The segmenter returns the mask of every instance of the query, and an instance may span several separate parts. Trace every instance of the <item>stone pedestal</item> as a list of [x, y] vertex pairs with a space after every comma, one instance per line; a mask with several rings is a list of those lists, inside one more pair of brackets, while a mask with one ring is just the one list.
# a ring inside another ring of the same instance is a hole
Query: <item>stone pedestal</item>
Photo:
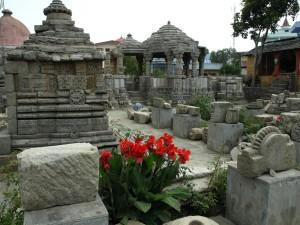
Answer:
[[11, 137], [8, 133], [7, 129], [3, 129], [2, 131], [0, 127], [0, 155], [5, 155], [10, 153], [11, 151]]
[[200, 127], [201, 119], [201, 117], [199, 116], [192, 116], [189, 114], [175, 114], [173, 118], [173, 134], [177, 137], [184, 138], [188, 138], [189, 136], [189, 134], [192, 128], [195, 128]]
[[209, 123], [208, 130], [208, 141], [207, 145], [208, 149], [209, 149], [216, 152], [225, 153], [229, 153], [232, 148], [238, 145], [239, 141], [239, 139], [242, 135], [244, 127], [245, 126], [241, 123], [236, 124], [214, 123]]
[[108, 225], [108, 213], [106, 209], [98, 195], [96, 200], [91, 202], [82, 203], [70, 205], [54, 207], [52, 208], [34, 211], [26, 211], [24, 214], [24, 225]]
[[292, 170], [279, 173], [274, 177], [267, 175], [262, 176], [254, 179], [245, 177], [239, 174], [237, 170], [236, 164], [231, 164], [229, 168], [227, 180], [226, 213], [226, 217], [236, 224], [243, 225], [300, 225], [300, 171]]
[[294, 141], [295, 145], [296, 153], [296, 160], [298, 165], [300, 165], [300, 142], [298, 142]]
[[171, 128], [172, 126], [172, 120], [173, 114], [172, 109], [166, 109], [153, 107], [152, 110], [152, 123], [153, 127], [158, 129]]

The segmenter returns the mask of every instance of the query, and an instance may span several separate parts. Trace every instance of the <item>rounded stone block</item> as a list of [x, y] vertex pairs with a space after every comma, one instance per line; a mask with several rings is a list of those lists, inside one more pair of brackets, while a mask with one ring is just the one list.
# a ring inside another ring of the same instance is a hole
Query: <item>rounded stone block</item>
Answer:
[[200, 216], [190, 216], [182, 218], [163, 224], [164, 225], [219, 225], [216, 222], [208, 218]]

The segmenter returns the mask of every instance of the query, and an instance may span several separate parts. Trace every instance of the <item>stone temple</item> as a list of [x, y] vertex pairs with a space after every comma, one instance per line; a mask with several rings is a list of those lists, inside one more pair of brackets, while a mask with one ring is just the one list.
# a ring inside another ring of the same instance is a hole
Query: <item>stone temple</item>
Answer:
[[103, 146], [111, 146], [115, 140], [109, 127], [106, 109], [108, 103], [103, 76], [103, 63], [105, 56], [96, 49], [90, 38], [89, 34], [84, 33], [83, 29], [75, 27], [71, 19], [72, 13], [60, 0], [53, 0], [51, 4], [43, 10], [47, 19], [40, 25], [35, 26], [35, 34], [31, 34], [28, 40], [21, 46], [9, 52], [7, 57], [6, 74], [6, 85], [9, 134], [11, 134], [12, 148], [23, 148], [41, 146], [55, 145], [78, 142], [86, 142]]

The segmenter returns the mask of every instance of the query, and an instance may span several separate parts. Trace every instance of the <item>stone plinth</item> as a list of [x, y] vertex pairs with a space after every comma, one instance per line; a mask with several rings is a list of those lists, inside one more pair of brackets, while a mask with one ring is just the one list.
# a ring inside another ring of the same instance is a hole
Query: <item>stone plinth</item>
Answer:
[[23, 208], [26, 210], [36, 210], [43, 209], [55, 206], [59, 206], [91, 201], [95, 200], [98, 188], [99, 166], [99, 154], [97, 148], [89, 144], [83, 143], [76, 144], [73, 144], [47, 147], [33, 148], [24, 151], [17, 156], [18, 160], [18, 166], [20, 186], [20, 190]]
[[286, 100], [287, 110], [290, 111], [299, 111], [300, 109], [300, 98], [287, 98]]
[[150, 122], [151, 118], [151, 113], [149, 112], [135, 112], [134, 115], [134, 121], [137, 123], [142, 124], [146, 124]]
[[192, 116], [189, 114], [175, 114], [173, 117], [173, 134], [177, 137], [184, 138], [188, 138], [189, 136], [189, 134], [192, 128], [195, 128], [200, 127], [201, 119], [201, 117], [199, 116]]
[[11, 151], [11, 138], [7, 131], [7, 129], [6, 129], [1, 130], [0, 128], [0, 155], [5, 155], [10, 153]]
[[279, 173], [274, 177], [266, 175], [253, 179], [244, 177], [237, 171], [236, 164], [231, 164], [229, 168], [227, 180], [226, 213], [226, 217], [236, 224], [243, 225], [300, 225], [300, 171], [292, 170]]
[[300, 142], [298, 142], [294, 141], [296, 152], [296, 160], [298, 165], [300, 165]]
[[227, 110], [232, 107], [232, 103], [224, 101], [218, 101], [220, 102], [215, 102], [211, 103], [211, 105], [213, 109], [213, 111], [211, 115], [211, 119], [210, 121], [214, 123], [224, 123], [226, 118]]
[[218, 225], [217, 223], [210, 219], [205, 217], [199, 216], [190, 216], [182, 218], [166, 223], [162, 224], [164, 225]]
[[108, 213], [106, 209], [98, 195], [96, 199], [97, 200], [89, 202], [70, 205], [65, 206], [61, 206], [35, 211], [30, 212], [26, 211], [24, 215], [24, 225], [108, 225]]
[[239, 141], [239, 139], [242, 135], [244, 127], [245, 126], [241, 123], [236, 124], [214, 123], [209, 123], [208, 130], [208, 140], [207, 145], [208, 149], [209, 149], [216, 152], [225, 153], [229, 153], [232, 148], [238, 145]]
[[153, 127], [158, 129], [171, 128], [172, 126], [173, 111], [172, 109], [168, 109], [160, 108], [153, 107], [152, 110], [152, 125]]

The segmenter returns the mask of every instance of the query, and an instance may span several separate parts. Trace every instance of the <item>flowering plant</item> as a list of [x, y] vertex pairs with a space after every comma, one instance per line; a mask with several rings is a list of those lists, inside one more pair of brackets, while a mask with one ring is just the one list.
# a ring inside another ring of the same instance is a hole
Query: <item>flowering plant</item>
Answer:
[[186, 200], [190, 195], [185, 188], [165, 188], [171, 185], [178, 176], [185, 174], [186, 168], [179, 165], [184, 164], [189, 160], [191, 152], [186, 149], [180, 149], [173, 144], [173, 137], [166, 133], [163, 136], [157, 139], [152, 135], [146, 140], [137, 136], [133, 142], [127, 139], [120, 140], [119, 150], [107, 151], [102, 151], [100, 157], [100, 194], [108, 210], [113, 223], [120, 222], [125, 225], [129, 219], [135, 219], [150, 225], [160, 224], [169, 220], [171, 215], [171, 210], [180, 211], [180, 200]]

